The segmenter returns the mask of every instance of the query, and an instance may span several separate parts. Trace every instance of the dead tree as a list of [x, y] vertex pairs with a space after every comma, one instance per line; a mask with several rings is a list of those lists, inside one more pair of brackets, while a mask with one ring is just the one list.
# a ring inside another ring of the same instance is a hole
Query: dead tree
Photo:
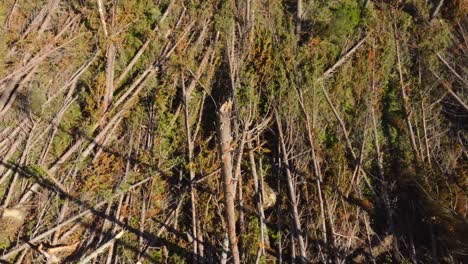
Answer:
[[444, 2], [444, 0], [439, 0], [438, 4], [435, 7], [430, 16], [430, 21], [431, 21], [436, 17], [440, 10]]
[[298, 209], [298, 200], [296, 194], [296, 190], [294, 185], [292, 173], [291, 173], [288, 154], [284, 140], [282, 125], [277, 111], [275, 108], [275, 113], [276, 123], [278, 128], [279, 140], [283, 162], [285, 167], [287, 179], [288, 191], [290, 197], [291, 203], [291, 211], [293, 219], [293, 236], [298, 240], [299, 246], [299, 261], [302, 263], [307, 263], [306, 248], [302, 232], [301, 224]]
[[239, 264], [240, 262], [239, 251], [237, 243], [235, 211], [234, 198], [235, 194], [234, 187], [235, 183], [233, 179], [232, 149], [231, 122], [232, 101], [229, 100], [222, 104], [218, 112], [218, 125], [217, 123], [219, 142], [218, 147], [222, 165], [222, 174], [224, 191], [225, 211], [227, 222], [228, 235], [231, 253], [232, 253], [234, 263]]
[[255, 194], [254, 198], [257, 209], [258, 216], [260, 225], [260, 236], [261, 234], [260, 243], [261, 241], [260, 249], [260, 253], [265, 256], [265, 245], [266, 227], [264, 223], [265, 219], [263, 204], [263, 196], [261, 190], [261, 180], [260, 182], [257, 172], [257, 167], [254, 155], [253, 147], [251, 142], [252, 137], [248, 143], [249, 151], [248, 151], [251, 170], [254, 182], [254, 188]]
[[193, 185], [193, 182], [195, 178], [195, 172], [193, 168], [194, 142], [192, 139], [190, 120], [189, 109], [189, 102], [190, 98], [187, 93], [185, 86], [185, 79], [182, 74], [182, 79], [181, 81], [183, 90], [184, 102], [184, 116], [187, 146], [187, 150], [188, 154], [187, 157], [187, 161], [189, 169], [190, 189], [191, 196], [191, 213], [192, 221], [193, 253], [193, 264], [198, 262], [197, 254], [198, 256], [197, 222], [196, 203], [197, 205], [196, 196], [196, 191]]
[[108, 108], [112, 100], [114, 87], [114, 76], [115, 60], [116, 52], [115, 45], [110, 37], [106, 22], [106, 13], [104, 5], [101, 0], [97, 0], [98, 8], [100, 19], [104, 32], [105, 40], [108, 44], [106, 56], [106, 85], [104, 95], [103, 105], [103, 109], [105, 112]]
[[[388, 182], [385, 178], [384, 171], [384, 164], [383, 155], [380, 147], [377, 126], [376, 116], [376, 112], [374, 107], [376, 104], [376, 94], [378, 94], [377, 90], [375, 86], [375, 61], [372, 65], [371, 84], [371, 94], [375, 96], [373, 96], [371, 102], [371, 108], [372, 122], [374, 138], [375, 149], [377, 161], [378, 175], [381, 182], [381, 189], [384, 206], [387, 216], [387, 225], [390, 233], [393, 235], [395, 234], [395, 228], [393, 218], [393, 211], [388, 193], [389, 189]], [[393, 255], [398, 259], [399, 249], [398, 243], [397, 239], [392, 240]], [[373, 45], [373, 52], [375, 52], [375, 39]]]
[[[8, 252], [0, 257], [0, 260], [7, 260], [23, 250], [31, 247], [32, 244], [37, 242], [53, 234], [57, 230], [69, 224], [74, 222], [87, 215], [92, 214], [97, 214], [102, 207], [110, 201], [106, 200], [96, 204], [94, 207], [87, 209], [80, 213], [72, 217], [71, 217], [52, 228], [37, 236], [31, 239], [27, 242], [20, 244], [12, 249]], [[147, 178], [140, 181], [130, 186], [126, 191], [122, 191], [118, 192], [110, 197], [111, 199], [122, 195], [127, 192], [148, 182], [152, 178]]]
[[296, 23], [295, 27], [296, 33], [299, 37], [302, 29], [302, 25], [303, 9], [303, 1], [301, 0], [297, 0], [296, 3], [297, 3], [296, 16]]
[[[332, 255], [335, 248], [335, 241], [333, 236], [333, 232], [328, 232], [327, 233], [327, 221], [328, 223], [328, 227], [332, 225], [328, 218], [329, 214], [330, 216], [329, 208], [324, 201], [324, 195], [322, 192], [322, 174], [319, 163], [318, 158], [316, 154], [317, 150], [312, 131], [311, 123], [309, 115], [305, 107], [303, 94], [302, 90], [298, 87], [299, 101], [300, 105], [304, 118], [305, 127], [307, 131], [307, 137], [312, 157], [311, 163], [314, 172], [320, 206], [321, 220], [323, 239], [325, 243], [329, 243], [330, 250]], [[330, 239], [327, 236], [328, 233], [332, 236]], [[327, 211], [327, 215], [325, 212], [325, 207]], [[336, 258], [334, 261], [337, 262]]]
[[396, 30], [397, 30], [396, 25], [394, 25], [394, 36], [396, 48], [397, 67], [399, 76], [400, 86], [400, 91], [401, 93], [404, 118], [407, 128], [411, 146], [413, 153], [413, 157], [415, 165], [417, 165], [419, 160], [419, 152], [417, 147], [415, 134], [413, 130], [413, 127], [411, 119], [411, 111], [409, 102], [409, 98], [407, 94], [407, 86], [404, 81], [402, 63], [401, 58], [401, 54], [400, 45]]

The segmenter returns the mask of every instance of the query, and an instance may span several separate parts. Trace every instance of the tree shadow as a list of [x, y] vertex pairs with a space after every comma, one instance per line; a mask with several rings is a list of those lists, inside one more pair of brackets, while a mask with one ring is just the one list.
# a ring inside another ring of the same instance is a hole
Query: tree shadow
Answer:
[[[129, 225], [128, 221], [122, 221], [116, 218], [115, 216], [104, 213], [100, 209], [89, 203], [71, 195], [65, 191], [51, 180], [46, 178], [47, 176], [41, 174], [26, 166], [21, 166], [18, 164], [12, 164], [1, 162], [3, 166], [16, 170], [16, 173], [24, 177], [40, 184], [44, 188], [59, 195], [63, 199], [65, 199], [74, 203], [82, 208], [89, 210], [95, 216], [109, 221], [122, 229], [139, 237], [143, 237], [149, 244], [149, 246], [165, 246], [172, 251], [181, 252], [186, 256], [193, 256], [193, 253], [175, 243], [146, 231], [142, 231]], [[178, 238], [187, 242], [187, 239], [184, 233], [166, 225], [156, 219], [156, 222], [166, 226], [166, 230]], [[77, 252], [73, 259], [83, 255], [87, 250], [87, 248], [83, 248]], [[210, 248], [215, 248], [207, 242], [198, 241], [199, 242]], [[99, 245], [94, 243], [89, 243], [89, 249]], [[89, 226], [90, 229], [99, 232], [98, 227]], [[133, 248], [129, 248], [137, 254], [141, 252], [137, 249]], [[145, 257], [152, 258], [146, 252]]]

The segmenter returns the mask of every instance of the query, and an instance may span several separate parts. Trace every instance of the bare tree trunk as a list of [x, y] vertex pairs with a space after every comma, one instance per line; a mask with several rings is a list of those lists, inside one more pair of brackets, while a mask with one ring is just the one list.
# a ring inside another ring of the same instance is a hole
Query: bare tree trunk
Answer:
[[415, 136], [412, 125], [411, 119], [411, 115], [409, 103], [409, 98], [406, 92], [406, 86], [404, 82], [402, 64], [401, 59], [400, 46], [396, 31], [397, 30], [396, 25], [394, 26], [395, 42], [396, 46], [397, 64], [399, 76], [401, 93], [403, 104], [403, 109], [405, 117], [405, 121], [409, 134], [410, 142], [414, 157], [414, 162], [417, 166], [419, 159], [419, 155]]
[[367, 38], [367, 36], [366, 36], [361, 40], [347, 52], [333, 65], [325, 71], [322, 75], [322, 76], [317, 79], [317, 83], [325, 80], [329, 77], [342, 65], [362, 46], [365, 42]]
[[103, 107], [105, 113], [108, 109], [111, 103], [113, 98], [114, 86], [114, 77], [115, 61], [116, 51], [114, 43], [109, 38], [109, 46], [107, 51], [106, 80], [106, 87], [104, 96]]
[[428, 133], [426, 116], [425, 111], [426, 113], [424, 102], [424, 100], [422, 100], [421, 103], [421, 107], [423, 126], [423, 134], [426, 154], [429, 167], [431, 168], [432, 166], [430, 151], [429, 143], [428, 138]]
[[15, 1], [12, 6], [6, 17], [5, 22], [5, 27], [8, 31], [11, 27], [11, 21], [14, 14], [17, 8], [18, 0], [15, 0]]
[[432, 13], [431, 12], [430, 21], [431, 21], [436, 17], [440, 10], [444, 2], [444, 0], [439, 0], [438, 4], [437, 5], [434, 9]]
[[110, 240], [102, 245], [97, 249], [89, 255], [81, 260], [79, 263], [81, 264], [88, 263], [93, 259], [99, 255], [101, 253], [107, 248], [114, 244], [115, 241], [119, 239], [124, 235], [125, 231], [124, 229], [117, 234]]
[[[369, 249], [365, 249], [365, 253], [370, 254], [374, 258], [387, 252], [388, 252], [394, 239], [394, 237], [390, 235], [391, 236], [387, 236], [381, 240], [379, 244], [375, 246], [369, 246]], [[353, 263], [366, 263], [365, 260], [365, 256], [364, 254], [360, 254], [355, 257], [352, 260]]]
[[261, 191], [257, 173], [256, 164], [252, 146], [251, 141], [249, 141], [248, 144], [249, 152], [248, 150], [251, 170], [254, 182], [255, 200], [255, 201], [257, 208], [257, 212], [259, 220], [260, 226], [260, 233], [261, 237], [260, 243], [261, 241], [260, 250], [261, 248], [260, 255], [265, 255], [265, 234], [266, 228], [264, 224], [265, 214], [264, 216], [263, 201], [263, 197]]
[[192, 227], [193, 247], [193, 263], [197, 263], [198, 261], [197, 257], [198, 253], [197, 230], [197, 225], [196, 202], [196, 191], [193, 185], [193, 183], [195, 176], [195, 172], [193, 169], [193, 147], [194, 149], [190, 127], [190, 120], [188, 108], [189, 104], [189, 97], [185, 88], [185, 80], [182, 75], [182, 85], [184, 97], [184, 106], [185, 126], [187, 142], [187, 147], [188, 153], [187, 160], [189, 169], [190, 179], [191, 204]]
[[[0, 160], [0, 175], [2, 175], [0, 178], [0, 185], [7, 179], [10, 174], [10, 173], [14, 171], [13, 166], [8, 166], [9, 159], [11, 158], [11, 157], [16, 151], [18, 147], [23, 140], [19, 138], [12, 144], [12, 145], [10, 149], [3, 158], [4, 159]], [[5, 170], [6, 168], [6, 172]]]
[[[433, 72], [432, 72], [435, 77], [439, 80], [444, 88], [447, 89], [448, 93], [467, 111], [468, 111], [468, 105], [453, 91], [450, 87], [448, 83], [444, 82], [441, 77], [437, 74]], [[449, 66], [448, 64], [445, 65]]]
[[[124, 199], [124, 195], [121, 195], [119, 199], [119, 203], [117, 209], [115, 213], [115, 217], [120, 221], [122, 221], [121, 210]], [[111, 264], [112, 262], [113, 257], [114, 253], [115, 243], [112, 243], [109, 248], [106, 264]], [[118, 231], [118, 225], [115, 225], [112, 232], [115, 233]]]
[[[261, 156], [260, 155], [258, 167], [259, 167], [259, 192], [261, 200], [260, 201], [262, 206], [261, 210], [262, 210], [261, 214], [263, 221], [266, 221], [265, 220], [265, 215], [263, 209], [264, 211], [263, 205], [265, 202], [265, 195], [264, 188], [265, 184], [264, 180], [263, 161]], [[265, 223], [265, 222], [263, 224], [263, 233], [264, 231], [263, 237], [264, 247], [270, 245], [270, 242], [268, 234], [268, 229]], [[266, 257], [266, 252], [264, 252], [264, 253]]]
[[46, 16], [43, 21], [38, 31], [42, 35], [47, 28], [49, 24], [51, 18], [56, 9], [57, 8], [60, 1], [61, 0], [54, 0], [51, 2], [49, 2], [49, 9]]
[[291, 209], [293, 217], [293, 230], [294, 235], [297, 239], [299, 244], [300, 260], [298, 260], [302, 263], [307, 263], [306, 249], [303, 237], [299, 215], [297, 205], [297, 200], [295, 188], [292, 175], [290, 169], [286, 147], [284, 141], [284, 137], [281, 124], [278, 113], [275, 108], [275, 115], [276, 121], [278, 128], [279, 138], [282, 156], [284, 165], [286, 170], [287, 178], [288, 189], [291, 200]]
[[446, 60], [438, 53], [437, 56], [452, 73], [461, 81], [466, 85], [464, 86], [468, 86], [468, 83]]
[[8, 188], [8, 192], [4, 195], [3, 205], [0, 208], [6, 208], [8, 207], [12, 197], [15, 190], [15, 186], [20, 173], [21, 167], [22, 166], [24, 165], [26, 160], [29, 153], [31, 143], [34, 136], [34, 131], [36, 127], [37, 123], [34, 123], [33, 127], [31, 128], [30, 133], [27, 140], [18, 164], [15, 164], [13, 169], [12, 167], [13, 175], [13, 179]]
[[48, 154], [54, 140], [55, 136], [58, 132], [60, 123], [63, 116], [66, 111], [75, 100], [76, 98], [72, 99], [69, 99], [65, 101], [64, 105], [57, 114], [52, 121], [51, 127], [52, 129], [48, 140], [44, 147], [39, 160], [39, 164], [44, 165], [46, 161], [46, 158]]
[[[130, 62], [125, 68], [116, 80], [114, 80], [114, 84], [115, 88], [122, 83], [122, 82], [126, 77], [136, 63], [137, 63], [141, 56], [148, 47], [152, 40], [152, 38], [148, 38], [145, 42], [139, 49]], [[152, 31], [155, 32], [155, 33], [159, 31], [159, 25], [164, 22], [172, 8], [174, 4], [175, 0], [171, 0], [171, 1], [168, 5], [165, 12], [164, 13], [161, 17], [159, 21], [155, 26]], [[167, 32], [171, 32], [170, 30]]]
[[[225, 232], [223, 241], [222, 246], [222, 252], [221, 259], [220, 263], [222, 264], [226, 264], [227, 262], [229, 247], [229, 237], [227, 233], [228, 232]], [[225, 227], [225, 225], [223, 220], [223, 230]]]
[[[57, 219], [57, 223], [58, 223], [62, 222], [65, 217], [66, 213], [67, 213], [69, 208], [67, 199], [66, 201], [65, 200], [60, 211], [60, 213]], [[61, 231], [61, 228], [58, 228], [54, 233], [52, 237], [52, 245], [56, 245], [58, 243]]]
[[295, 31], [296, 29], [296, 33], [300, 38], [300, 34], [302, 29], [302, 25], [303, 7], [303, 1], [301, 0], [297, 0], [296, 3], [297, 3], [296, 18], [296, 25]]
[[[279, 201], [278, 201], [275, 209], [276, 213], [278, 216], [276, 222], [276, 226], [278, 230], [282, 230], [282, 223], [284, 218], [282, 214], [282, 201], [281, 184], [280, 173], [282, 166], [281, 158], [279, 154], [273, 164], [277, 164], [274, 171], [274, 175], [277, 180], [276, 182], [277, 184], [277, 189], [280, 191], [279, 196]], [[283, 257], [282, 240], [282, 236], [281, 234], [278, 238], [277, 245], [277, 250], [278, 254], [277, 256], [278, 262], [279, 264], [283, 263]], [[275, 147], [278, 154], [281, 150], [279, 145]]]
[[[291, 244], [291, 263], [296, 263], [297, 256], [296, 253], [296, 245], [295, 236], [294, 232], [291, 232], [289, 238], [290, 236]], [[294, 221], [293, 224], [294, 226]]]
[[[145, 193], [141, 193], [142, 197], [141, 198], [142, 201], [140, 213], [140, 220], [139, 227], [140, 225], [138, 237], [139, 246], [138, 251], [138, 255], [137, 259], [140, 260], [142, 259], [144, 254], [145, 248], [145, 240], [143, 236], [141, 235], [145, 232], [146, 216], [147, 207], [146, 198], [144, 194]], [[151, 194], [150, 192], [149, 197]]]
[[108, 29], [106, 23], [106, 14], [105, 7], [102, 0], [97, 0], [98, 9], [102, 26], [107, 44], [106, 65], [106, 84], [104, 94], [104, 98], [102, 104], [103, 111], [106, 112], [108, 109], [112, 100], [114, 87], [114, 78], [115, 58], [116, 52], [114, 43], [110, 37]]
[[[246, 141], [247, 131], [247, 123], [242, 133], [241, 140], [240, 145], [239, 143], [238, 151], [235, 162], [234, 175], [233, 182], [234, 180], [233, 194], [234, 192], [234, 200], [235, 200], [237, 192], [236, 190], [238, 182], [237, 179], [238, 179], [240, 174], [241, 174], [241, 165], [244, 148], [244, 146]], [[226, 231], [226, 233], [223, 242], [223, 248], [228, 248], [229, 244], [229, 237], [227, 233]], [[227, 264], [227, 254], [228, 253], [224, 252], [222, 254], [222, 258], [221, 263], [225, 264], [226, 262]]]
[[100, 20], [102, 25], [105, 36], [108, 37], [108, 33], [106, 23], [105, 8], [102, 2], [102, 0], [97, 0], [98, 10], [100, 16]]
[[312, 133], [312, 129], [310, 123], [310, 119], [305, 107], [303, 95], [302, 91], [298, 88], [300, 106], [302, 111], [304, 115], [305, 123], [307, 131], [307, 136], [312, 156], [312, 165], [315, 175], [318, 194], [320, 206], [322, 230], [323, 238], [325, 243], [329, 242], [328, 241], [327, 234], [326, 221], [326, 217], [324, 207], [324, 198], [323, 198], [321, 182], [322, 182], [322, 176], [319, 163], [316, 154], [316, 149], [315, 144]]
[[[377, 126], [375, 108], [374, 110], [374, 105], [376, 105], [376, 100], [374, 96], [371, 102], [371, 110], [374, 139], [375, 148], [377, 159], [378, 174], [381, 181], [381, 189], [383, 201], [387, 216], [387, 223], [389, 231], [392, 235], [395, 235], [395, 230], [393, 218], [393, 211], [390, 199], [388, 193], [388, 183], [385, 178], [384, 174], [383, 157], [380, 148]], [[399, 258], [399, 250], [398, 241], [396, 237], [392, 242], [393, 250], [393, 254], [397, 261]], [[375, 73], [374, 69], [375, 65], [372, 65], [371, 94], [376, 95], [377, 93], [375, 86], [375, 81], [374, 77]], [[375, 41], [374, 39], [373, 48], [375, 51]]]
[[207, 261], [205, 261], [204, 247], [203, 242], [204, 244], [203, 231], [201, 227], [200, 221], [201, 220], [197, 218], [197, 237], [196, 237], [198, 241], [198, 256], [199, 262], [203, 263]]
[[[57, 230], [76, 221], [77, 220], [87, 215], [95, 213], [99, 211], [101, 207], [108, 203], [108, 199], [98, 203], [93, 207], [85, 210], [59, 224], [54, 227], [35, 237], [24, 243], [18, 245], [7, 253], [1, 256], [0, 260], [7, 260], [12, 257], [18, 253], [22, 250], [29, 248], [31, 245], [52, 234]], [[134, 189], [135, 188], [142, 185], [150, 180], [152, 178], [147, 178], [140, 181], [130, 186], [124, 191], [117, 192], [109, 198], [112, 199]]]
[[370, 235], [369, 228], [370, 230], [369, 224], [367, 219], [367, 215], [364, 214], [363, 216], [366, 232], [366, 236], [368, 245], [368, 249], [372, 263], [375, 264], [376, 264], [375, 256], [374, 255], [372, 251], [372, 247]]
[[232, 149], [231, 124], [231, 119], [232, 101], [229, 100], [221, 106], [218, 112], [218, 131], [219, 143], [218, 145], [221, 158], [222, 168], [222, 172], [224, 187], [225, 212], [227, 220], [227, 225], [229, 241], [234, 264], [240, 264], [239, 252], [237, 242], [234, 197], [234, 192], [233, 171], [233, 167], [231, 153]]
[[[49, 24], [50, 18], [57, 6], [60, 0], [52, 0], [47, 2], [39, 12], [37, 15], [22, 35], [22, 39], [26, 38], [31, 32], [37, 30], [39, 34], [40, 33], [42, 34]], [[15, 4], [16, 6], [16, 1]]]
[[242, 235], [244, 234], [245, 230], [245, 217], [244, 213], [243, 188], [242, 174], [240, 172], [237, 178], [236, 178], [238, 186], [239, 202], [239, 209], [240, 207], [239, 216], [239, 240], [238, 242], [240, 246], [240, 259], [244, 262], [245, 255], [245, 251], [243, 250], [244, 244], [243, 245]]

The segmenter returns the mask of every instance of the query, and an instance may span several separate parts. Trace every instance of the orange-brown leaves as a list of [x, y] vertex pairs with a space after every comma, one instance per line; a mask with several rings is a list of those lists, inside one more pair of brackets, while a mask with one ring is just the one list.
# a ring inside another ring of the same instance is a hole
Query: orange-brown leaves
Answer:
[[124, 170], [124, 163], [123, 159], [113, 154], [103, 152], [100, 156], [92, 165], [92, 167], [85, 169], [82, 173], [81, 180], [83, 184], [84, 191], [90, 193], [102, 191], [107, 190], [111, 190], [114, 186], [117, 181], [116, 180], [123, 174]]
[[310, 40], [308, 43], [308, 47], [312, 50], [318, 45], [319, 45], [321, 41], [322, 41], [320, 37], [315, 37], [311, 39]]
[[367, 59], [369, 67], [372, 68], [373, 65], [375, 60], [375, 50], [372, 49], [368, 51]]

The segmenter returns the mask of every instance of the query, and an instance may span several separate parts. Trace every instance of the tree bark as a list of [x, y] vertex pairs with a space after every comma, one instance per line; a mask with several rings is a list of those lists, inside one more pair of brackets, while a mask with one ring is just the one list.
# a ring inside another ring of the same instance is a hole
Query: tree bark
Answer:
[[440, 10], [444, 2], [444, 0], [439, 0], [438, 4], [437, 5], [431, 14], [430, 18], [430, 22], [431, 21], [436, 17]]
[[264, 213], [263, 204], [263, 197], [261, 191], [260, 185], [257, 172], [255, 159], [253, 149], [251, 142], [249, 140], [248, 145], [249, 151], [248, 151], [251, 170], [254, 182], [255, 200], [256, 205], [257, 209], [258, 218], [259, 218], [261, 241], [260, 239], [261, 244], [260, 246], [261, 252], [260, 250], [261, 255], [265, 255], [265, 236], [266, 228], [264, 222], [265, 217]]
[[185, 88], [185, 79], [182, 74], [182, 79], [181, 81], [183, 90], [184, 98], [184, 113], [187, 147], [188, 154], [187, 159], [189, 170], [190, 185], [191, 201], [192, 232], [193, 240], [193, 263], [198, 263], [198, 253], [197, 228], [196, 199], [196, 191], [194, 187], [195, 171], [193, 169], [193, 156], [194, 144], [192, 140], [189, 111], [189, 96]]
[[111, 39], [109, 37], [109, 46], [107, 50], [107, 55], [106, 76], [106, 87], [104, 97], [103, 108], [104, 112], [108, 110], [109, 107], [112, 102], [114, 89], [114, 77], [115, 61], [116, 51], [115, 46]]
[[[97, 203], [94, 207], [87, 209], [76, 215], [72, 217], [68, 218], [68, 219], [43, 233], [31, 239], [27, 242], [20, 244], [5, 254], [0, 257], [0, 260], [7, 260], [11, 257], [18, 253], [22, 250], [29, 248], [31, 245], [52, 234], [57, 230], [89, 214], [97, 213], [101, 207], [108, 203], [108, 200], [104, 200], [104, 201]], [[127, 190], [118, 192], [110, 197], [110, 199], [114, 198], [134, 189], [139, 186], [140, 186], [149, 181], [152, 178], [150, 177], [136, 183], [127, 188]]]
[[275, 108], [275, 115], [276, 121], [278, 128], [279, 138], [282, 156], [286, 171], [287, 178], [287, 182], [289, 195], [291, 199], [291, 209], [293, 217], [293, 230], [294, 235], [297, 239], [299, 244], [299, 253], [300, 251], [299, 262], [302, 263], [307, 263], [306, 249], [303, 237], [299, 215], [297, 205], [297, 200], [296, 193], [293, 181], [293, 178], [290, 169], [290, 165], [288, 159], [287, 151], [285, 146], [283, 132], [278, 113]]
[[[374, 139], [375, 148], [377, 159], [378, 174], [381, 181], [381, 189], [384, 206], [387, 216], [387, 227], [392, 235], [395, 235], [395, 230], [393, 218], [393, 211], [390, 199], [388, 192], [389, 191], [388, 184], [385, 178], [384, 171], [384, 167], [383, 156], [380, 149], [377, 127], [376, 115], [374, 107], [376, 104], [376, 100], [374, 96], [371, 102], [371, 110]], [[397, 239], [391, 241], [394, 256], [398, 261], [399, 257], [399, 247]], [[375, 86], [375, 81], [374, 77], [375, 73], [374, 69], [375, 65], [372, 65], [372, 69], [371, 90], [372, 94], [376, 95], [377, 93]], [[375, 39], [372, 47], [375, 49]]]
[[301, 0], [297, 0], [296, 20], [296, 33], [299, 38], [302, 28], [302, 24], [303, 6], [303, 1]]
[[102, 245], [97, 249], [89, 255], [83, 259], [79, 262], [81, 264], [88, 263], [91, 261], [101, 253], [107, 248], [111, 246], [115, 241], [119, 239], [124, 235], [125, 231], [124, 229], [117, 234], [110, 240]]
[[416, 138], [414, 133], [412, 124], [411, 120], [411, 116], [409, 102], [409, 98], [407, 94], [406, 87], [404, 81], [400, 50], [400, 44], [398, 39], [396, 30], [397, 29], [395, 24], [394, 29], [396, 49], [397, 65], [399, 76], [402, 101], [403, 109], [405, 117], [405, 122], [408, 130], [411, 147], [413, 152], [414, 160], [415, 165], [417, 165], [419, 160], [419, 154], [418, 149], [416, 143]]
[[[327, 232], [327, 216], [325, 213], [325, 206], [330, 216], [329, 208], [324, 202], [324, 195], [322, 192], [322, 176], [319, 163], [316, 154], [316, 148], [312, 133], [312, 129], [310, 119], [305, 107], [303, 95], [302, 91], [298, 88], [297, 90], [299, 95], [299, 101], [301, 109], [304, 115], [304, 120], [307, 132], [307, 138], [309, 143], [312, 156], [312, 165], [316, 179], [317, 191], [320, 205], [321, 219], [322, 231], [324, 242], [329, 244], [329, 254], [334, 255], [335, 244], [334, 241], [333, 232]], [[331, 237], [328, 239], [327, 233], [330, 233]], [[331, 256], [334, 261], [337, 262], [334, 256]], [[331, 226], [331, 221], [328, 221], [330, 226]]]
[[231, 124], [231, 119], [232, 101], [228, 100], [220, 108], [218, 112], [218, 132], [219, 142], [218, 146], [222, 165], [222, 174], [224, 190], [225, 212], [227, 220], [227, 225], [229, 241], [234, 264], [240, 264], [239, 252], [237, 242], [234, 197], [235, 193], [234, 191], [233, 170], [232, 157], [231, 153], [232, 149]]
[[103, 29], [105, 36], [108, 37], [108, 33], [107, 29], [106, 22], [105, 8], [102, 2], [102, 0], [97, 0], [98, 9], [100, 17], [100, 19]]

